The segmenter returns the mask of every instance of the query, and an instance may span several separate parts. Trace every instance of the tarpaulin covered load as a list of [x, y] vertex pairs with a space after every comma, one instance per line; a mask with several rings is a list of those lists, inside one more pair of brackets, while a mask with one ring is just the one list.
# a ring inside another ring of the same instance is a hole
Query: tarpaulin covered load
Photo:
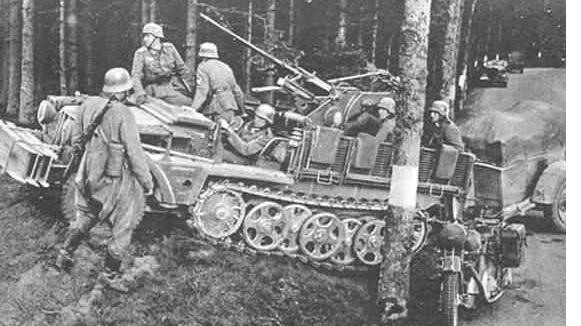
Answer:
[[479, 159], [502, 166], [508, 165], [517, 160], [552, 150], [565, 150], [566, 134], [565, 109], [553, 106], [544, 102], [534, 101], [522, 101], [503, 111], [487, 111], [476, 117], [467, 121], [459, 126], [467, 149], [476, 154]]

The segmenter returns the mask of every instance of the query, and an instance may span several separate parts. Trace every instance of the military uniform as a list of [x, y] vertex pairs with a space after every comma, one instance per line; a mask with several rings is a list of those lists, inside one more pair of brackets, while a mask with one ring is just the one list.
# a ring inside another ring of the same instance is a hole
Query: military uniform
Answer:
[[[89, 97], [81, 106], [76, 128], [84, 133], [95, 118], [108, 104], [110, 107], [103, 117], [102, 122], [96, 129], [92, 138], [87, 142], [75, 181], [77, 185], [76, 202], [78, 211], [76, 220], [70, 226], [70, 233], [64, 245], [65, 252], [72, 254], [84, 236], [99, 222], [106, 222], [112, 229], [112, 239], [108, 242], [105, 266], [113, 271], [118, 270], [122, 260], [126, 257], [133, 231], [141, 220], [145, 204], [144, 189], [150, 191], [153, 187], [152, 179], [140, 141], [133, 115], [121, 102], [100, 97]], [[111, 160], [118, 159], [115, 174], [111, 170]], [[116, 146], [118, 153], [117, 158], [112, 158], [112, 143]]]
[[367, 111], [364, 111], [355, 118], [355, 120], [345, 123], [344, 128], [344, 135], [354, 137], [361, 133], [366, 133], [376, 137], [381, 141], [391, 141], [393, 130], [395, 127], [395, 119], [383, 119]]
[[179, 91], [184, 86], [178, 78], [188, 81], [188, 70], [183, 60], [173, 44], [169, 43], [162, 43], [159, 51], [142, 47], [137, 50], [134, 55], [131, 75], [133, 76], [134, 82], [134, 87], [136, 96], [147, 95], [161, 99], [173, 105], [182, 105], [189, 106], [193, 100], [186, 96]]
[[231, 122], [236, 112], [244, 109], [244, 95], [236, 81], [232, 70], [227, 64], [217, 59], [210, 58], [200, 63], [197, 68], [196, 75], [196, 90], [192, 106], [194, 110], [199, 111], [217, 121], [217, 118], [222, 118], [229, 122]]
[[436, 124], [432, 123], [427, 124], [423, 136], [423, 142], [424, 146], [436, 148], [441, 146], [442, 144], [446, 144], [454, 147], [460, 151], [464, 151], [464, 146], [459, 129], [453, 122], [447, 119], [443, 119], [440, 123]]

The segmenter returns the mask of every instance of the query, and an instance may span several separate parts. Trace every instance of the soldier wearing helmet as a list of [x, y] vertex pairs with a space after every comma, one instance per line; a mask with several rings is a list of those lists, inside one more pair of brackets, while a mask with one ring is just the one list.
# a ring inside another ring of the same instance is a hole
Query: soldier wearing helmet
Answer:
[[[220, 124], [227, 136], [228, 143], [237, 155], [241, 156], [247, 159], [251, 162], [255, 161], [258, 157], [257, 156], [268, 143], [274, 137], [272, 129], [274, 122], [275, 110], [271, 105], [263, 103], [259, 105], [255, 111], [253, 120], [250, 121], [243, 125], [239, 133], [236, 133], [224, 119], [220, 119]], [[284, 160], [285, 152], [283, 148], [275, 148], [271, 154], [273, 160], [280, 163]], [[235, 163], [241, 163], [226, 152], [223, 160]]]
[[120, 273], [121, 261], [128, 257], [128, 249], [133, 231], [142, 218], [146, 195], [152, 194], [154, 185], [146, 159], [146, 155], [142, 148], [133, 115], [124, 103], [128, 92], [133, 88], [133, 82], [127, 70], [123, 68], [114, 68], [107, 71], [101, 95], [88, 97], [79, 108], [79, 117], [76, 121], [78, 133], [73, 140], [77, 144], [84, 140], [85, 148], [75, 179], [77, 188], [75, 198], [77, 209], [77, 219], [71, 224], [65, 241], [57, 259], [57, 266], [62, 270], [67, 270], [73, 262], [72, 256], [82, 240], [96, 224], [103, 223], [109, 225], [112, 231], [112, 237], [107, 245], [104, 270], [101, 280], [114, 289], [124, 292], [128, 290]]
[[366, 133], [376, 137], [379, 141], [391, 141], [395, 126], [396, 102], [390, 97], [383, 97], [378, 103], [374, 103], [373, 100], [369, 99], [364, 100], [362, 104], [363, 109], [361, 113], [353, 118], [344, 125], [344, 133], [348, 136], [356, 136], [360, 133]]
[[429, 118], [428, 124], [426, 123], [422, 137], [422, 142], [424, 146], [437, 148], [444, 144], [452, 146], [461, 151], [464, 149], [464, 145], [462, 141], [459, 129], [449, 117], [449, 106], [447, 102], [440, 100], [435, 100], [428, 110]]
[[216, 121], [220, 118], [225, 119], [229, 124], [237, 113], [244, 113], [244, 95], [236, 81], [232, 69], [225, 63], [219, 60], [218, 50], [215, 44], [206, 42], [201, 44], [198, 56], [202, 59], [196, 70], [196, 90], [192, 106], [194, 110], [199, 111]]
[[190, 93], [190, 87], [188, 82], [191, 78], [190, 73], [180, 55], [173, 44], [168, 42], [161, 42], [164, 37], [162, 26], [154, 23], [148, 23], [143, 28], [142, 34], [143, 36], [142, 40], [143, 46], [136, 50], [133, 60], [132, 69], [132, 74], [134, 79], [136, 100], [137, 104], [143, 104], [148, 96], [159, 98], [173, 105], [181, 105], [190, 106], [192, 99], [184, 94]]

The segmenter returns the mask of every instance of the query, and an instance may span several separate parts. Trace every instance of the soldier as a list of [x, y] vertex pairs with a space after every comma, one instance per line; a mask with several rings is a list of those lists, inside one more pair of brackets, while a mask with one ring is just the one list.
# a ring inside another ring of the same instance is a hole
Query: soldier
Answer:
[[[257, 107], [253, 120], [243, 125], [239, 133], [236, 133], [224, 119], [219, 120], [222, 128], [226, 133], [228, 142], [238, 154], [248, 159], [253, 160], [260, 153], [270, 140], [274, 138], [272, 127], [274, 120], [275, 110], [270, 104], [261, 104]], [[284, 159], [285, 153], [282, 148], [275, 148], [271, 154], [274, 161], [281, 163]], [[227, 155], [225, 160], [228, 161]]]
[[345, 135], [350, 136], [355, 136], [359, 133], [364, 132], [376, 137], [379, 141], [391, 141], [394, 128], [395, 128], [395, 101], [389, 97], [383, 97], [376, 106], [370, 101], [365, 101], [362, 104], [365, 110], [349, 122], [345, 123], [344, 128]]
[[82, 240], [96, 224], [104, 222], [109, 225], [112, 231], [112, 237], [107, 246], [104, 271], [100, 279], [115, 290], [124, 292], [128, 291], [120, 274], [121, 261], [126, 258], [133, 231], [142, 218], [145, 196], [153, 193], [153, 182], [140, 141], [133, 115], [123, 103], [133, 84], [129, 73], [124, 68], [112, 68], [106, 73], [102, 95], [89, 97], [81, 106], [76, 128], [85, 136], [76, 138], [86, 139], [85, 149], [75, 180], [77, 187], [75, 199], [77, 207], [77, 218], [70, 226], [67, 236], [56, 262], [61, 271], [69, 268], [73, 262], [72, 256]]
[[462, 141], [460, 132], [457, 126], [449, 118], [449, 105], [444, 101], [438, 100], [433, 102], [428, 111], [430, 119], [425, 128], [422, 138], [423, 145], [429, 147], [437, 148], [444, 144], [450, 145], [461, 151], [464, 149], [464, 145]]
[[143, 27], [143, 46], [136, 50], [133, 60], [132, 71], [134, 82], [136, 101], [139, 105], [146, 102], [148, 96], [156, 97], [174, 105], [180, 105], [190, 106], [192, 99], [180, 92], [184, 87], [189, 94], [189, 86], [186, 81], [189, 75], [189, 72], [183, 60], [173, 44], [161, 41], [164, 36], [162, 28], [159, 24], [149, 23]]
[[211, 43], [202, 43], [198, 54], [202, 61], [197, 67], [196, 78], [196, 90], [192, 106], [194, 110], [199, 111], [217, 121], [221, 118], [230, 123], [237, 112], [244, 112], [244, 96], [240, 88], [235, 79], [232, 69], [226, 64], [219, 60], [218, 50], [215, 44]]

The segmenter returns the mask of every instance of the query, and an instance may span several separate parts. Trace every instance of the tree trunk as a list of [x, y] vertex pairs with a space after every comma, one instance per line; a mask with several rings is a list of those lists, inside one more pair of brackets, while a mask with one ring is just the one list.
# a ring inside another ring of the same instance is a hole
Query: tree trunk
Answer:
[[150, 5], [149, 0], [141, 0], [141, 24], [143, 25], [147, 24], [150, 20]]
[[449, 103], [451, 109], [450, 112], [450, 117], [454, 119], [455, 113], [453, 110], [456, 90], [456, 84], [458, 53], [459, 44], [458, 35], [461, 24], [460, 2], [464, 0], [448, 0], [447, 3], [447, 8], [446, 23], [442, 56], [442, 78], [440, 92], [440, 97]]
[[69, 0], [67, 11], [67, 23], [68, 27], [67, 34], [67, 56], [68, 78], [68, 88], [73, 92], [79, 90], [78, 53], [79, 48], [78, 43], [78, 35], [77, 0]]
[[[198, 0], [189, 0], [187, 10], [187, 23], [186, 46], [186, 64], [192, 73], [195, 72], [196, 67], [197, 51], [197, 32], [198, 10]], [[187, 81], [191, 83], [193, 81]]]
[[389, 200], [390, 208], [386, 217], [386, 231], [383, 246], [384, 258], [380, 266], [378, 289], [378, 298], [381, 309], [381, 322], [387, 325], [401, 324], [407, 315], [407, 304], [409, 296], [410, 257], [404, 246], [405, 241], [410, 232], [410, 222], [413, 218], [416, 204], [420, 142], [422, 131], [427, 79], [426, 73], [431, 0], [405, 0], [401, 30], [399, 57], [399, 69], [404, 88], [404, 92], [400, 100], [400, 109], [397, 118], [397, 129], [399, 136], [394, 143], [394, 155]]
[[338, 26], [337, 35], [335, 40], [336, 48], [340, 49], [344, 48], [346, 44], [347, 24], [347, 0], [339, 0], [339, 19]]
[[470, 41], [472, 37], [472, 27], [474, 14], [478, 0], [466, 0], [465, 4], [465, 8], [463, 12], [463, 19], [460, 40], [458, 71], [462, 71], [460, 87], [456, 95], [456, 110], [462, 110], [467, 93], [470, 78], [473, 67], [471, 60]]
[[158, 5], [157, 0], [150, 0], [150, 4], [149, 15], [150, 13], [149, 20], [151, 22], [156, 22], [157, 18], [158, 10]]
[[19, 124], [28, 125], [28, 126], [34, 124], [35, 120], [34, 91], [35, 87], [34, 78], [34, 0], [23, 0], [22, 5], [22, 51], [21, 74], [20, 99], [20, 105], [18, 117]]
[[289, 18], [288, 39], [288, 43], [291, 45], [295, 44], [294, 43], [295, 33], [296, 29], [295, 16], [295, 0], [289, 0]]
[[[252, 55], [252, 52], [250, 48], [246, 47], [244, 56], [245, 60], [245, 66], [244, 75], [245, 79], [244, 88], [246, 94], [250, 94], [251, 82], [251, 77], [252, 67], [250, 59]], [[253, 14], [254, 16], [253, 0], [248, 0], [248, 14], [246, 28], [246, 34], [247, 32], [246, 38], [249, 42], [253, 42]]]
[[83, 22], [80, 26], [82, 52], [84, 58], [83, 62], [84, 66], [83, 92], [90, 94], [96, 93], [97, 89], [96, 76], [97, 67], [96, 62], [97, 61], [94, 44], [96, 32], [94, 14], [95, 16], [95, 6], [93, 0], [84, 0], [84, 1], [80, 15]]
[[[0, 35], [3, 35], [0, 45], [0, 57], [3, 58], [1, 67], [0, 68], [0, 72], [1, 76], [9, 76], [9, 60], [10, 38], [8, 37], [10, 28], [9, 20], [10, 6], [10, 0], [1, 0], [0, 5]], [[9, 78], [0, 78], [0, 118], [3, 118], [5, 113], [8, 99], [9, 85]]]
[[276, 0], [267, 0], [266, 19], [266, 24], [265, 28], [266, 36], [268, 42], [274, 42], [276, 38], [275, 37], [275, 30], [276, 8]]
[[67, 72], [66, 59], [66, 23], [65, 19], [66, 11], [65, 0], [59, 0], [59, 67], [60, 95], [67, 95], [68, 93], [67, 80], [66, 76]]
[[375, 0], [374, 5], [374, 9], [375, 9], [373, 17], [372, 27], [371, 46], [371, 62], [375, 65], [377, 65], [376, 61], [377, 47], [378, 38], [379, 24], [379, 0]]
[[12, 116], [16, 116], [18, 113], [19, 105], [21, 73], [21, 25], [20, 26], [21, 20], [21, 0], [12, 0], [10, 4], [10, 12], [9, 16], [10, 24], [10, 35], [9, 64], [9, 77], [8, 75], [9, 85], [7, 115]]

